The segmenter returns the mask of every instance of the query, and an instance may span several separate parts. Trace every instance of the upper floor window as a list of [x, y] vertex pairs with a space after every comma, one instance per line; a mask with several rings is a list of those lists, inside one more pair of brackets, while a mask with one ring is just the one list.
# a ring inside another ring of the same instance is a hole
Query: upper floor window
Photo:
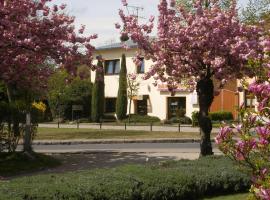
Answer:
[[114, 60], [109, 60], [105, 61], [105, 73], [106, 75], [110, 75], [119, 74], [120, 70], [120, 60], [118, 59]]
[[137, 72], [138, 74], [142, 74], [145, 73], [145, 63], [144, 58], [141, 58], [141, 62], [140, 66], [137, 66]]

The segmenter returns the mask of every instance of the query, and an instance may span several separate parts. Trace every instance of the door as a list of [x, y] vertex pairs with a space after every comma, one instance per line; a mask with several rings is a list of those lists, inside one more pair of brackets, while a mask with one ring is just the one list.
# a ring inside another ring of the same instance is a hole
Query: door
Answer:
[[168, 119], [174, 118], [178, 118], [179, 116], [178, 117], [179, 113], [179, 110], [183, 110], [186, 111], [186, 97], [169, 97], [168, 100]]

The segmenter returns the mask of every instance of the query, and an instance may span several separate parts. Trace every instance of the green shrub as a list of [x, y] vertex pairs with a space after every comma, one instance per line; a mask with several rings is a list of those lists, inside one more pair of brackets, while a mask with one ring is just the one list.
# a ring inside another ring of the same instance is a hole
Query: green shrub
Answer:
[[250, 178], [237, 170], [229, 159], [222, 157], [206, 157], [194, 161], [186, 160], [165, 162], [158, 165], [129, 165], [111, 169], [104, 169], [62, 174], [56, 174], [37, 176], [15, 179], [0, 185], [0, 199], [10, 200], [23, 199], [40, 199], [49, 200], [53, 199], [62, 200], [66, 199], [79, 200], [156, 200], [173, 200], [186, 199], [188, 200], [199, 199], [207, 195], [215, 195], [247, 191], [250, 185]]
[[[154, 116], [142, 115], [132, 114], [130, 118], [130, 123], [151, 123], [160, 122], [160, 119], [159, 118]], [[123, 122], [128, 122], [128, 119], [124, 119], [126, 120], [123, 120]]]
[[[221, 111], [219, 112], [211, 112], [209, 113], [209, 117], [210, 117], [212, 121], [228, 121], [233, 120], [233, 114], [231, 112]], [[194, 111], [193, 113], [192, 111], [192, 122], [193, 126], [198, 125], [198, 121], [199, 113], [198, 111]]]
[[184, 116], [184, 117], [177, 118], [175, 117], [170, 119], [169, 121], [172, 123], [188, 124], [190, 124], [192, 123], [192, 120], [188, 117]]
[[193, 111], [192, 114], [192, 125], [194, 126], [198, 125], [198, 121], [199, 113], [198, 111]]
[[225, 121], [233, 120], [233, 114], [231, 112], [221, 111], [219, 112], [211, 112], [209, 115], [212, 121], [220, 121], [227, 120]]

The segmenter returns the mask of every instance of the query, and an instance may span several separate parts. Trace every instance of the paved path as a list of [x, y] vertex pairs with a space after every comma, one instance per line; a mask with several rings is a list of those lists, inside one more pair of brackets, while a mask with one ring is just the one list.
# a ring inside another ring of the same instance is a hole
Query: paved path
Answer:
[[[155, 126], [153, 124], [152, 131], [171, 132], [178, 132], [179, 130], [179, 129], [178, 125], [174, 125], [166, 126], [165, 125]], [[126, 129], [128, 130], [145, 131], [150, 131], [151, 129], [150, 125], [127, 125]], [[198, 133], [200, 132], [200, 129], [198, 127], [194, 127], [186, 125], [182, 125], [180, 128], [180, 129], [181, 132]], [[125, 126], [123, 125], [110, 125], [102, 124], [102, 126], [101, 128], [105, 130], [125, 130]], [[100, 125], [98, 124], [90, 124], [83, 123], [79, 125], [79, 128], [86, 129], [100, 129]], [[58, 125], [56, 124], [39, 124], [39, 127], [46, 128], [57, 128]], [[75, 124], [60, 124], [60, 128], [77, 128], [77, 125]], [[215, 133], [219, 132], [219, 128], [213, 128], [212, 132]]]
[[[62, 162], [62, 165], [55, 168], [45, 169], [39, 171], [7, 178], [14, 178], [29, 175], [33, 175], [51, 173], [59, 173], [76, 171], [100, 168], [109, 168], [119, 166], [125, 164], [146, 164], [159, 163], [170, 160], [191, 159], [197, 159], [199, 156], [199, 143], [123, 143], [121, 144], [91, 144], [51, 145], [32, 145], [35, 151], [49, 154]], [[216, 155], [221, 154], [214, 145], [214, 151]], [[19, 149], [23, 148], [19, 145]]]

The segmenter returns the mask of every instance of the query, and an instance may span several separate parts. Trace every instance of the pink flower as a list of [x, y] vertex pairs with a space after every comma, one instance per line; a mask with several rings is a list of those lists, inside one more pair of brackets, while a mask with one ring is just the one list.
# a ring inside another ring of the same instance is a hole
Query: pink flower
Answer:
[[123, 7], [124, 6], [128, 6], [128, 4], [126, 0], [122, 0]]

